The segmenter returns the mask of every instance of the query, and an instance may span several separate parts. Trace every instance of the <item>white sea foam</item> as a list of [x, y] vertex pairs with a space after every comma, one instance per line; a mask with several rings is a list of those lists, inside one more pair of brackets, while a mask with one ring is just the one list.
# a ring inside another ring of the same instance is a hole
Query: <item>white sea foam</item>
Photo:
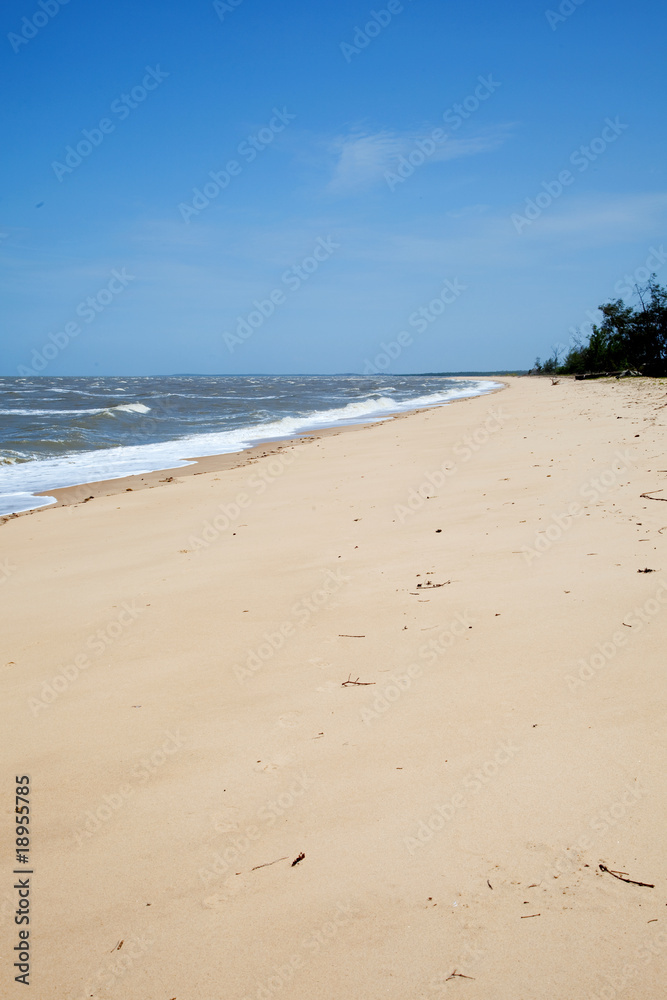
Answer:
[[130, 403], [128, 404], [119, 404], [108, 408], [112, 411], [119, 411], [144, 414], [150, 412], [151, 408], [141, 403]]
[[20, 409], [0, 409], [0, 415], [20, 415], [24, 416], [61, 415], [93, 415], [105, 412], [105, 408], [85, 409]]
[[38, 416], [47, 415], [51, 416], [74, 415], [97, 415], [105, 413], [113, 414], [115, 410], [132, 413], [143, 414], [150, 412], [150, 407], [140, 403], [132, 403], [130, 404], [119, 404], [106, 407], [79, 409], [0, 409], [0, 415], [7, 415]]

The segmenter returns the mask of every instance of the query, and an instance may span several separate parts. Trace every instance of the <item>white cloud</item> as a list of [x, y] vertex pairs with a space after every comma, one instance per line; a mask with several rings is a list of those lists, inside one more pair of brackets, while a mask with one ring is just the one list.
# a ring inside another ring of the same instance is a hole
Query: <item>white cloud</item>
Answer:
[[[370, 132], [358, 129], [332, 140], [328, 148], [335, 158], [332, 177], [328, 186], [329, 191], [344, 195], [360, 191], [384, 180], [386, 171], [396, 170], [400, 156], [408, 156], [412, 151], [420, 148], [419, 143], [431, 142], [432, 130], [404, 132], [385, 130]], [[475, 135], [453, 139], [447, 136], [441, 142], [437, 143], [433, 152], [427, 156], [426, 162], [442, 162], [491, 151], [500, 147], [505, 140], [512, 126], [504, 125], [482, 130]]]
[[408, 145], [406, 138], [389, 131], [382, 131], [371, 134], [355, 133], [337, 139], [330, 145], [337, 158], [332, 179], [329, 185], [331, 191], [344, 194], [367, 186], [382, 178], [389, 164], [399, 157]]
[[591, 241], [615, 239], [616, 240], [635, 239], [657, 235], [664, 231], [664, 214], [667, 210], [667, 193], [661, 192], [611, 196], [588, 196], [568, 203], [565, 198], [546, 209], [531, 228], [535, 237], [548, 238], [574, 236]]

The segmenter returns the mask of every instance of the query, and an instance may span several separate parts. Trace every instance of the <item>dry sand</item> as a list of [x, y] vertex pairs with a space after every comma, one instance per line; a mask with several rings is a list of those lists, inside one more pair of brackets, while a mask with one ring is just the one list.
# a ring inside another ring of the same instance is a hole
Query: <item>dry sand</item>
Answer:
[[[648, 380], [589, 382], [507, 379], [508, 390], [383, 423], [286, 445], [235, 469], [176, 476], [171, 483], [8, 519], [0, 528], [3, 634], [1, 997], [46, 1000], [207, 1000], [347, 998], [522, 1000], [664, 997], [667, 918], [664, 697], [667, 507], [640, 494], [667, 488], [666, 383]], [[32, 776], [31, 988], [12, 982], [17, 893], [11, 874], [14, 774]], [[601, 864], [654, 887], [632, 885], [600, 869]]]

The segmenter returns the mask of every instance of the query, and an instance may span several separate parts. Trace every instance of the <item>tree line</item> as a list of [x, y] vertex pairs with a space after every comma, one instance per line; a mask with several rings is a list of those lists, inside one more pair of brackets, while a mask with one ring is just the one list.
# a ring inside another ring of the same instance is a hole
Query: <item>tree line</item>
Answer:
[[562, 359], [558, 350], [543, 363], [537, 358], [533, 372], [549, 374], [598, 374], [633, 370], [647, 376], [667, 376], [667, 288], [660, 287], [654, 274], [645, 287], [637, 289], [640, 305], [636, 307], [628, 306], [621, 299], [598, 306], [603, 318], [599, 325], [595, 324], [587, 342], [580, 337]]

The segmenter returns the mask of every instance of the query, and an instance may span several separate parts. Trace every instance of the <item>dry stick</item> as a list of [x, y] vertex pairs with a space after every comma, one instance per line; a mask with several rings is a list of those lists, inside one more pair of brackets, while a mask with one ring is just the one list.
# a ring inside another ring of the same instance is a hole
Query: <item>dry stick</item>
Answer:
[[610, 869], [601, 863], [599, 866], [602, 871], [610, 874], [614, 877], [622, 881], [639, 886], [654, 888], [654, 885], [637, 881], [624, 877], [622, 877], [628, 873], [618, 873]]
[[458, 973], [455, 971], [444, 981], [448, 981], [456, 977], [460, 978], [464, 978], [474, 980], [474, 977], [470, 977], [466, 975]]
[[540, 912], [535, 914], [528, 915], [524, 915], [519, 919], [527, 919], [533, 917], [537, 917], [541, 916]]
[[351, 680], [351, 673], [345, 682], [342, 682], [342, 686], [354, 686], [352, 685], [361, 686], [366, 686], [373, 685], [377, 682], [360, 682], [359, 677], [355, 680]]
[[667, 502], [667, 498], [659, 498], [651, 496], [650, 497], [650, 493], [658, 492], [662, 492], [664, 489], [657, 489], [640, 494], [640, 497], [649, 499]]
[[365, 637], [365, 635], [355, 635], [339, 634], [339, 637], [360, 638]]
[[257, 870], [264, 867], [270, 866], [283, 860], [287, 860], [287, 857], [283, 857], [272, 862], [259, 865], [252, 868], [251, 871]]

